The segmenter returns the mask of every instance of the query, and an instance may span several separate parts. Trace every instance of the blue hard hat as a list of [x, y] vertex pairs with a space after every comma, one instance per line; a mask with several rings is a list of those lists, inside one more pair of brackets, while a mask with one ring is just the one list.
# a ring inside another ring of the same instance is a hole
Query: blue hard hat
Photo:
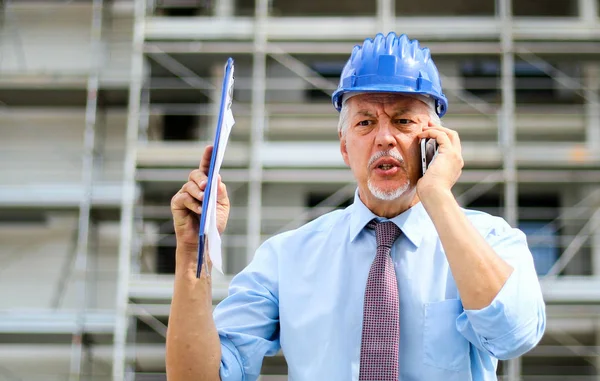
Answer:
[[393, 31], [386, 36], [380, 33], [373, 39], [368, 38], [363, 43], [362, 47], [358, 45], [354, 47], [350, 58], [344, 67], [337, 90], [332, 94], [332, 101], [335, 108], [341, 111], [343, 95], [350, 92], [375, 92], [421, 94], [431, 96], [435, 101], [435, 107], [437, 114], [441, 117], [446, 113], [448, 106], [448, 101], [443, 93], [438, 71], [432, 59], [428, 48], [420, 48], [418, 40], [410, 40], [405, 34], [397, 36]]

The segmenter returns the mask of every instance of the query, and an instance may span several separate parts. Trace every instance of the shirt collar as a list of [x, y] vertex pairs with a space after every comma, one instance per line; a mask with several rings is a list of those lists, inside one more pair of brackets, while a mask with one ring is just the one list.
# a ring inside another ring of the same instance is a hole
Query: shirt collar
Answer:
[[[408, 210], [388, 220], [393, 222], [401, 229], [403, 233], [409, 240], [413, 244], [418, 247], [422, 240], [426, 226], [430, 220], [422, 204], [419, 202]], [[357, 188], [354, 198], [354, 202], [350, 210], [350, 241], [353, 242], [359, 234], [372, 219], [382, 219], [369, 210], [360, 199]]]

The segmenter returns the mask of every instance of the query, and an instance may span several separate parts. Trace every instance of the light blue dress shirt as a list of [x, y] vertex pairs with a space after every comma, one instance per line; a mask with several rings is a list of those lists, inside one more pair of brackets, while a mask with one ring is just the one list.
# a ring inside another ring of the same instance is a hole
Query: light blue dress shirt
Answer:
[[[369, 269], [376, 253], [376, 237], [365, 225], [376, 216], [360, 201], [357, 193], [353, 204], [344, 210], [331, 212], [295, 230], [272, 237], [258, 249], [252, 262], [231, 281], [228, 297], [215, 308], [214, 316], [221, 342], [222, 356], [220, 374], [223, 381], [257, 380], [264, 356], [275, 355], [281, 348], [288, 364], [289, 381], [358, 381], [359, 371], [364, 292]], [[392, 219], [403, 232], [394, 245], [391, 252], [398, 282], [400, 302], [400, 332], [399, 365], [401, 381], [481, 381], [496, 380], [497, 359], [508, 359], [525, 353], [539, 343], [545, 328], [545, 307], [530, 251], [524, 233], [510, 227], [503, 219], [480, 212], [465, 210], [466, 216], [498, 254], [514, 267], [514, 271], [491, 304], [480, 310], [465, 310], [435, 228], [421, 203]]]

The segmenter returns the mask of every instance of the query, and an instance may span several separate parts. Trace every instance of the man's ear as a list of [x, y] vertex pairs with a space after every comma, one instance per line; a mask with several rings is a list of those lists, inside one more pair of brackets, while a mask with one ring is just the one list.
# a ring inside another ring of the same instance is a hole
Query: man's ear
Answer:
[[342, 155], [344, 161], [347, 166], [350, 167], [346, 142], [346, 137], [341, 133], [343, 132], [339, 131], [338, 134], [340, 141], [340, 151]]

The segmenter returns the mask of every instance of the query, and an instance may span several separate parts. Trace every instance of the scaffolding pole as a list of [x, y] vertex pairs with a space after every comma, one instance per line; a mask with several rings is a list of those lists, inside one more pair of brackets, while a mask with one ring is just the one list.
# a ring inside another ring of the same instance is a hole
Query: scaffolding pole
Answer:
[[392, 0], [377, 0], [377, 16], [380, 30], [378, 31], [386, 35], [390, 32], [395, 30], [395, 21], [396, 17], [395, 12], [395, 2]]
[[[595, 331], [595, 337], [596, 347], [600, 349], [600, 319], [596, 318]], [[600, 354], [599, 356], [595, 356], [593, 359], [595, 367], [596, 373], [596, 381], [600, 381]]]
[[578, 0], [579, 16], [581, 20], [587, 23], [593, 24], [597, 24], [598, 20], [599, 10], [599, 6], [597, 0]]
[[113, 350], [113, 362], [112, 377], [113, 381], [121, 381], [126, 379], [126, 370], [127, 360], [126, 345], [128, 326], [129, 278], [130, 276], [134, 235], [134, 206], [136, 199], [136, 161], [141, 108], [142, 86], [144, 75], [144, 61], [143, 52], [145, 25], [146, 0], [135, 0], [134, 25], [132, 47], [131, 76], [129, 90], [128, 113], [126, 143], [122, 189], [121, 217], [118, 272]]
[[505, 196], [504, 200], [505, 216], [508, 223], [514, 227], [517, 223], [517, 194], [515, 152], [515, 99], [514, 76], [514, 60], [512, 28], [512, 16], [510, 0], [499, 0], [499, 6], [502, 29], [501, 37], [502, 55], [501, 82], [502, 105], [500, 122], [501, 124], [498, 129], [501, 139], [501, 145], [504, 152], [503, 162], [505, 186]]
[[262, 183], [263, 171], [261, 153], [264, 140], [264, 133], [266, 118], [265, 108], [266, 90], [266, 55], [267, 33], [267, 20], [269, 4], [269, 0], [257, 0], [255, 10], [254, 51], [253, 55], [252, 124], [250, 143], [249, 185], [248, 198], [247, 236], [248, 240], [246, 258], [248, 263], [253, 259], [255, 250], [260, 246], [261, 235]]
[[[515, 96], [514, 73], [514, 52], [512, 28], [512, 7], [511, 0], [498, 0], [497, 7], [501, 25], [501, 85], [502, 105], [500, 121], [498, 132], [501, 136], [500, 143], [504, 152], [503, 164], [504, 178], [504, 212], [506, 221], [515, 228], [518, 222], [517, 209], [517, 192], [515, 146]], [[520, 358], [508, 360], [505, 373], [508, 381], [520, 381], [521, 369], [521, 362]]]
[[77, 252], [75, 266], [75, 278], [78, 285], [77, 290], [77, 299], [79, 306], [76, 328], [72, 336], [72, 340], [69, 379], [71, 381], [79, 381], [82, 373], [82, 362], [84, 341], [85, 317], [87, 310], [87, 280], [90, 216], [90, 212], [92, 201], [92, 192], [94, 177], [94, 168], [96, 123], [98, 100], [100, 61], [101, 57], [103, 6], [103, 0], [93, 0], [92, 11], [90, 66], [87, 84], [87, 96], [85, 116], [84, 147], [82, 169], [83, 194], [79, 206], [79, 216], [77, 242]]
[[585, 98], [586, 141], [588, 146], [588, 150], [597, 161], [600, 157], [599, 152], [600, 148], [600, 64], [595, 62], [593, 63], [586, 63], [583, 69], [584, 71], [584, 78], [585, 88], [584, 90]]

